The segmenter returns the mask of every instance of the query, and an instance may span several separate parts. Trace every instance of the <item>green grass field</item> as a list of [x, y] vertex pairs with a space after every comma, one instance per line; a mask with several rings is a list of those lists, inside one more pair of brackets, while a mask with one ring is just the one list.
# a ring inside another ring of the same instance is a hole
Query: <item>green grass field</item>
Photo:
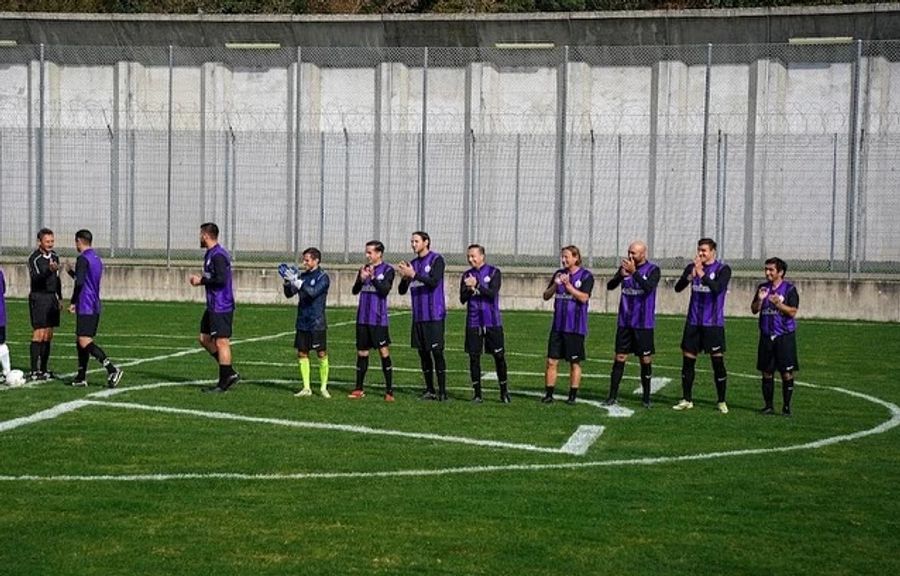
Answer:
[[[497, 403], [496, 382], [487, 382], [486, 403], [471, 405], [460, 312], [451, 314], [447, 326], [450, 404], [421, 402], [417, 356], [408, 348], [409, 315], [398, 312], [392, 326], [397, 403], [383, 403], [380, 364], [372, 357], [366, 399], [347, 400], [354, 374], [353, 309], [329, 309], [333, 399], [292, 397], [298, 386], [293, 338], [294, 306], [242, 306], [236, 314], [233, 356], [244, 381], [226, 395], [199, 394], [217, 371], [195, 342], [202, 305], [108, 302], [97, 341], [127, 370], [119, 392], [105, 396], [101, 371], [91, 372], [92, 387], [79, 390], [58, 382], [0, 392], [0, 574], [756, 574], [900, 574], [900, 507], [897, 503], [900, 455], [898, 366], [900, 325], [802, 320], [799, 333], [801, 370], [795, 395], [793, 418], [763, 417], [755, 367], [756, 325], [753, 319], [728, 320], [729, 415], [718, 414], [707, 358], [700, 358], [694, 410], [682, 414], [669, 409], [680, 397], [680, 317], [659, 318], [654, 377], [671, 381], [656, 393], [652, 410], [640, 408], [636, 364], [628, 364], [622, 395], [631, 417], [612, 417], [595, 404], [606, 396], [615, 318], [592, 316], [581, 404], [539, 404], [549, 314], [505, 313], [513, 404]], [[15, 367], [27, 370], [29, 330], [24, 302], [11, 300], [8, 338]], [[63, 374], [74, 372], [73, 320], [68, 316], [57, 333], [50, 369]], [[603, 425], [604, 431], [582, 456], [560, 451], [581, 425]], [[44, 420], [8, 422], [55, 408]]]

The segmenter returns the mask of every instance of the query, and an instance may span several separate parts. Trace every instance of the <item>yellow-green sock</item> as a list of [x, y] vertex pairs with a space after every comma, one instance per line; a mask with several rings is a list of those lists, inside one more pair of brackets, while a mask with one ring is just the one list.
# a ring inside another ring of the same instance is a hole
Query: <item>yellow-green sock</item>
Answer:
[[319, 359], [319, 369], [321, 385], [321, 389], [325, 389], [327, 388], [329, 373], [329, 361], [327, 356], [326, 356]]
[[308, 357], [304, 358], [300, 358], [298, 364], [299, 362], [299, 369], [302, 383], [304, 389], [310, 389], [310, 361]]

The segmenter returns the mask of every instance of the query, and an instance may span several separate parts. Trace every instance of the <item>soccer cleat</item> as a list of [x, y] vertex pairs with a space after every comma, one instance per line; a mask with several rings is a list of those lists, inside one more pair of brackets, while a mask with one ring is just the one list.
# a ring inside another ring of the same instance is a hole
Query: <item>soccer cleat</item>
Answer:
[[390, 403], [396, 402], [394, 396], [392, 392], [387, 392], [384, 397], [384, 401]]
[[436, 400], [437, 396], [434, 391], [428, 390], [426, 390], [421, 394], [420, 399], [423, 400]]
[[648, 400], [644, 401], [642, 401], [642, 406], [646, 409], [650, 409], [652, 406], [651, 402]]
[[775, 412], [773, 407], [771, 406], [765, 406], [765, 407], [759, 410], [759, 414], [762, 415], [774, 415]]
[[448, 393], [444, 392], [440, 392], [436, 397], [435, 399], [440, 402], [444, 402], [449, 401]]
[[241, 377], [239, 373], [234, 372], [226, 378], [223, 388], [226, 391], [239, 382]]
[[331, 395], [326, 388], [325, 389], [324, 387], [320, 389], [321, 396], [326, 399], [330, 399]]
[[566, 404], [571, 406], [576, 404], [577, 402], [576, 398], [567, 398], [567, 399], [565, 402]]
[[39, 371], [31, 371], [27, 377], [27, 381], [31, 382], [35, 382], [36, 381], [41, 380], [41, 375], [43, 374]]
[[545, 395], [545, 396], [541, 398], [541, 403], [546, 404], [550, 404], [554, 402], [554, 397], [551, 395]]
[[351, 399], [360, 399], [366, 396], [364, 390], [360, 389], [354, 389], [347, 397]]
[[112, 373], [108, 374], [107, 380], [107, 384], [108, 388], [116, 388], [121, 380], [124, 373], [122, 369], [116, 367]]
[[786, 417], [791, 417], [792, 415], [792, 408], [788, 405], [787, 405], [782, 408], [782, 415]]
[[618, 403], [617, 399], [613, 398], [608, 398], [602, 402], [601, 405], [609, 407], [618, 405]]
[[512, 402], [508, 393], [505, 393], [500, 395], [500, 402], [504, 404], [509, 404]]
[[56, 380], [57, 376], [52, 372], [50, 371], [40, 372], [39, 380], [43, 381]]
[[672, 407], [675, 410], [680, 411], [689, 410], [693, 408], [694, 406], [693, 402], [685, 399], [681, 399], [677, 404]]
[[218, 386], [215, 386], [211, 387], [203, 388], [202, 391], [204, 393], [209, 393], [218, 394], [225, 393], [228, 391], [227, 390], [221, 387]]
[[73, 387], [86, 387], [88, 386], [88, 382], [84, 379], [77, 379], [73, 381], [69, 384]]
[[293, 395], [296, 397], [307, 397], [312, 396], [312, 390], [309, 388], [304, 388]]
[[718, 402], [716, 405], [717, 410], [721, 413], [726, 415], [729, 411], [729, 410], [726, 403], [724, 402]]

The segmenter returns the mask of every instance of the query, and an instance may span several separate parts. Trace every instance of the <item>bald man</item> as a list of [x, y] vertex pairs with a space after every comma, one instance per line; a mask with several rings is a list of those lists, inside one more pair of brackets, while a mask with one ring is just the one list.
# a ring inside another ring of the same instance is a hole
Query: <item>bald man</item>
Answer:
[[660, 270], [658, 266], [647, 259], [647, 247], [644, 242], [634, 241], [629, 245], [627, 258], [623, 259], [617, 272], [607, 284], [607, 290], [614, 290], [621, 285], [621, 293], [618, 314], [614, 361], [611, 373], [609, 396], [603, 404], [610, 406], [618, 404], [618, 393], [628, 355], [634, 353], [639, 359], [643, 407], [650, 408], [650, 402], [652, 366], [652, 357], [654, 350], [655, 309], [656, 291], [660, 277]]

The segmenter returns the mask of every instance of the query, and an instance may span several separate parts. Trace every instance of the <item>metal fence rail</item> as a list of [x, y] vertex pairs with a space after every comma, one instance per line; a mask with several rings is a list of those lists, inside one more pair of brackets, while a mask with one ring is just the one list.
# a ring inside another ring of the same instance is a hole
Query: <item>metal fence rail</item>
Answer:
[[47, 226], [66, 236], [83, 227], [93, 229], [97, 245], [113, 257], [174, 259], [197, 254], [197, 225], [208, 220], [219, 222], [225, 243], [239, 260], [267, 262], [294, 257], [306, 246], [318, 245], [330, 261], [357, 261], [365, 240], [381, 238], [391, 254], [406, 254], [411, 230], [428, 229], [438, 249], [460, 262], [469, 242], [483, 243], [495, 261], [523, 265], [554, 262], [560, 244], [578, 243], [591, 263], [612, 264], [634, 237], [648, 240], [654, 258], [675, 263], [692, 254], [698, 236], [713, 236], [732, 265], [758, 268], [759, 259], [777, 254], [799, 269], [851, 275], [860, 272], [900, 273], [900, 173], [900, 99], [895, 96], [900, 69], [900, 42], [858, 42], [842, 45], [719, 45], [648, 47], [559, 47], [537, 50], [422, 48], [282, 48], [270, 50], [40, 46], [0, 47], [0, 253], [27, 252], [39, 227]]

